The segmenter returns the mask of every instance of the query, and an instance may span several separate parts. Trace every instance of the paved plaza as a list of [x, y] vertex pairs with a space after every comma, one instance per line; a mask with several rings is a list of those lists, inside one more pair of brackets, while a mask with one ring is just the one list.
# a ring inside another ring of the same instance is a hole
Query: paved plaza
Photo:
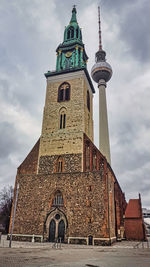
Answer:
[[9, 243], [3, 235], [0, 245], [0, 267], [47, 267], [51, 266], [72, 267], [122, 267], [150, 267], [150, 248], [148, 248], [147, 243], [141, 244], [143, 243], [124, 241], [115, 243], [113, 246], [109, 247], [92, 246], [76, 245], [72, 245], [62, 244], [61, 248], [55, 249], [52, 243], [42, 243], [16, 242], [12, 241], [12, 248], [9, 248]]

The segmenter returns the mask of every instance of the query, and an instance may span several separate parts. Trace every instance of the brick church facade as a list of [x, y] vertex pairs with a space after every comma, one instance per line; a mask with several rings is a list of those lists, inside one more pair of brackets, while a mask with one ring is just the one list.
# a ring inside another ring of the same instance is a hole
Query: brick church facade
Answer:
[[12, 221], [16, 192], [17, 184], [19, 184], [18, 196], [13, 233], [13, 239], [18, 240], [30, 240], [34, 236], [36, 241], [42, 240], [52, 242], [58, 238], [61, 238], [62, 242], [89, 244], [97, 245], [102, 244], [110, 244], [116, 240], [124, 238], [124, 217], [126, 205], [126, 200], [113, 171], [106, 159], [96, 147], [93, 142], [93, 95], [95, 91], [86, 66], [88, 58], [82, 40], [82, 35], [76, 19], [76, 10], [74, 6], [72, 13], [72, 17], [69, 25], [65, 28], [64, 39], [63, 43], [58, 46], [57, 50], [57, 56], [56, 71], [46, 73], [47, 84], [46, 97], [43, 116], [42, 132], [39, 139], [29, 154], [18, 168], [15, 185], [14, 201], [11, 214], [10, 229], [11, 230]]

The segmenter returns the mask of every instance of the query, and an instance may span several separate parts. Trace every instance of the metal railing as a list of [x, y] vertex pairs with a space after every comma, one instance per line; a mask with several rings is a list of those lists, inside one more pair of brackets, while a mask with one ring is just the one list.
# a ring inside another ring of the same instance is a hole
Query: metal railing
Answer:
[[149, 240], [145, 241], [142, 241], [138, 243], [134, 246], [132, 247], [136, 249], [137, 248], [144, 248], [142, 249], [146, 248], [150, 248]]
[[60, 237], [56, 239], [54, 245], [53, 243], [52, 248], [59, 249], [61, 249], [61, 237]]

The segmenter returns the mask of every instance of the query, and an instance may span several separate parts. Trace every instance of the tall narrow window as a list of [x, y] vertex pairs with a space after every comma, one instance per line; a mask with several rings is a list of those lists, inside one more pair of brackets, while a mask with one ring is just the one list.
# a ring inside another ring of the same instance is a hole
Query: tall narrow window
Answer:
[[66, 124], [66, 114], [63, 114], [63, 128], [65, 128]]
[[60, 92], [60, 98], [59, 96], [61, 102], [62, 100], [63, 102], [64, 94], [64, 89], [61, 89]]
[[89, 188], [89, 192], [93, 191], [92, 190], [92, 186], [90, 184]]
[[61, 84], [58, 90], [58, 102], [61, 102], [70, 100], [70, 84], [66, 82], [63, 82], [65, 83]]
[[74, 38], [74, 30], [75, 29], [71, 28], [71, 38]]
[[70, 88], [68, 86], [66, 89], [65, 96], [65, 100], [69, 100], [70, 96]]
[[60, 118], [60, 129], [62, 129], [62, 123], [63, 115], [61, 113]]
[[97, 170], [97, 162], [96, 151], [94, 149], [93, 153], [93, 157], [92, 162], [93, 160], [92, 164], [93, 162], [93, 170]]
[[76, 30], [76, 38], [78, 38], [78, 27]]
[[87, 107], [90, 112], [90, 95], [88, 90], [87, 92]]
[[70, 29], [67, 33], [67, 39], [70, 39]]
[[68, 30], [67, 35], [67, 39], [74, 38], [74, 28], [72, 27], [71, 26]]
[[89, 171], [90, 169], [90, 149], [89, 142], [86, 142], [86, 170]]
[[59, 157], [57, 161], [57, 172], [59, 172], [59, 173], [63, 172], [63, 158], [61, 157]]
[[66, 114], [61, 114], [60, 117], [60, 129], [64, 129], [66, 126]]

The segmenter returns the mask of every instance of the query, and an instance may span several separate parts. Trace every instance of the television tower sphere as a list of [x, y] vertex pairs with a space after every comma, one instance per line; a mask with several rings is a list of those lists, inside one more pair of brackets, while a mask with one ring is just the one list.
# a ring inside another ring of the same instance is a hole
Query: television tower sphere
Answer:
[[92, 68], [91, 71], [91, 75], [93, 79], [96, 83], [99, 83], [100, 80], [105, 80], [103, 81], [107, 82], [111, 79], [112, 73], [112, 69], [110, 65], [111, 64], [109, 64], [105, 61], [105, 57], [106, 55], [105, 51], [101, 50], [96, 53], [96, 62]]

